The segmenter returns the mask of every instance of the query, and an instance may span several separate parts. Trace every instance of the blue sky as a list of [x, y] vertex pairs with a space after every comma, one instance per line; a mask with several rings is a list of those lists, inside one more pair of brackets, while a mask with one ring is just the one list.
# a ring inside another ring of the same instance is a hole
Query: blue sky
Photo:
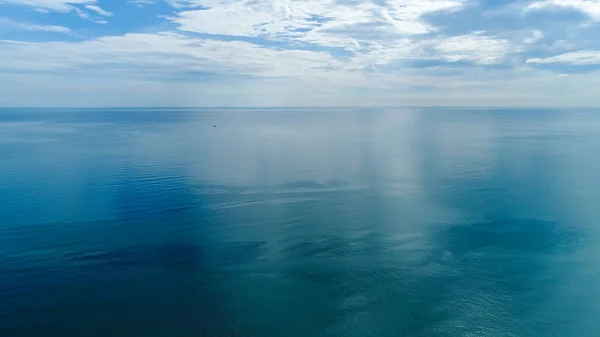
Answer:
[[0, 106], [264, 106], [395, 105], [600, 106], [600, 0], [285, 0], [0, 0]]

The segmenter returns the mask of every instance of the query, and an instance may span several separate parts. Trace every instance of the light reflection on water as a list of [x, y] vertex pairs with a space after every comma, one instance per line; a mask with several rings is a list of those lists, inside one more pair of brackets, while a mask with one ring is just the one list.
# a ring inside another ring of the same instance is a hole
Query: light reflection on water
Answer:
[[8, 336], [155, 336], [500, 336], [561, 335], [594, 336], [599, 327], [597, 237], [598, 202], [600, 198], [599, 161], [600, 119], [595, 111], [425, 109], [253, 110], [110, 110], [0, 110], [0, 170], [0, 215], [0, 334]]

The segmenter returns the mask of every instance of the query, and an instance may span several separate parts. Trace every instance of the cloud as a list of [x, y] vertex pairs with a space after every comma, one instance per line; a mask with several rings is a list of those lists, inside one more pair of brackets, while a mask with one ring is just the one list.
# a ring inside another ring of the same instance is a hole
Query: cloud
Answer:
[[49, 10], [61, 12], [68, 12], [75, 11], [77, 5], [93, 4], [97, 0], [0, 0], [0, 3], [19, 5], [33, 7], [37, 9], [45, 10]]
[[159, 0], [129, 0], [128, 3], [133, 4], [139, 6], [150, 5], [154, 4]]
[[104, 10], [98, 6], [94, 5], [85, 5], [85, 9], [86, 8], [97, 13], [98, 14], [105, 16], [111, 16], [114, 14], [110, 12]]
[[158, 1], [156, 0], [129, 0], [128, 3], [143, 5], [147, 5], [154, 4]]
[[555, 56], [546, 58], [532, 58], [527, 60], [526, 63], [540, 64], [565, 63], [575, 65], [600, 65], [600, 51], [578, 51], [574, 52], [566, 53]]
[[[528, 70], [508, 75], [506, 71], [494, 70], [482, 70], [454, 76], [441, 76], [411, 73], [401, 76], [391, 74], [364, 78], [364, 82], [352, 83], [353, 77], [347, 80], [352, 86], [337, 85], [331, 81], [313, 80], [306, 81], [263, 78], [239, 78], [235, 80], [195, 81], [172, 81], [145, 79], [134, 76], [119, 76], [111, 72], [104, 73], [97, 71], [92, 78], [89, 73], [84, 76], [73, 76], [66, 72], [57, 77], [39, 72], [34, 74], [8, 74], [2, 77], [0, 88], [4, 94], [0, 96], [0, 105], [21, 106], [378, 106], [409, 105], [446, 106], [572, 106], [600, 105], [600, 101], [591, 89], [600, 86], [600, 73], [574, 74], [564, 77], [549, 72]], [[414, 91], [414, 87], [434, 83], [440, 84], [424, 92]]]
[[[28, 42], [0, 41], [0, 48], [3, 52], [0, 56], [0, 70], [9, 68], [12, 72], [23, 71], [51, 72], [56, 71], [85, 72], [89, 69], [102, 67], [103, 71], [130, 72], [141, 69], [137, 74], [144, 77], [156, 75], [191, 72], [207, 72], [225, 74], [248, 75], [262, 77], [327, 77], [336, 70], [342, 69], [341, 64], [328, 53], [304, 50], [280, 50], [258, 46], [252, 43], [237, 41], [221, 41], [191, 38], [178, 34], [164, 33], [162, 34], [129, 34], [122, 36], [103, 37], [98, 39], [81, 42]], [[44, 54], [44, 58], [37, 57]]]
[[[484, 0], [132, 0], [113, 5], [110, 12], [102, 9], [107, 0], [0, 0], [0, 11], [7, 4], [28, 6], [38, 12], [41, 21], [22, 23], [0, 20], [0, 26], [22, 30], [19, 34], [0, 35], [0, 87], [24, 92], [45, 91], [43, 100], [54, 102], [54, 95], [67, 101], [73, 90], [93, 102], [103, 102], [91, 95], [112, 99], [117, 89], [132, 92], [132, 102], [151, 98], [144, 91], [151, 93], [153, 102], [183, 99], [183, 94], [201, 95], [200, 103], [236, 100], [241, 104], [320, 105], [338, 102], [406, 104], [431, 103], [431, 97], [441, 104], [520, 102], [524, 104], [545, 103], [544, 95], [552, 94], [555, 101], [586, 102], [581, 90], [599, 85], [598, 28], [593, 21], [598, 1], [568, 0], [508, 2]], [[61, 13], [69, 13], [99, 24], [75, 20], [63, 25]], [[524, 20], [523, 13], [559, 9], [560, 15], [531, 15]], [[111, 14], [134, 19], [125, 21], [106, 22]], [[576, 10], [589, 16], [564, 14], [563, 9]], [[78, 32], [67, 38], [58, 34], [39, 34], [45, 32], [67, 33]], [[568, 21], [550, 22], [549, 18], [565, 17]], [[84, 84], [93, 78], [95, 84], [87, 89]], [[26, 34], [24, 39], [8, 40]], [[136, 20], [143, 12], [145, 20]]]
[[355, 53], [352, 64], [348, 68], [359, 69], [374, 65], [389, 64], [396, 60], [420, 58], [431, 59], [442, 59], [450, 62], [467, 61], [482, 64], [498, 63], [512, 48], [507, 40], [485, 36], [483, 32], [446, 38], [414, 37], [438, 31], [436, 27], [424, 20], [425, 16], [432, 13], [455, 11], [465, 5], [466, 1], [448, 0], [422, 0], [394, 1], [378, 3], [365, 1], [348, 3], [330, 0], [303, 1], [283, 0], [277, 1], [253, 0], [231, 1], [209, 0], [197, 0], [176, 3], [193, 9], [179, 11], [171, 20], [177, 24], [180, 31], [216, 35], [225, 35], [237, 37], [262, 37], [274, 41], [282, 41], [296, 43], [307, 43], [323, 47], [344, 49]]
[[526, 11], [546, 10], [559, 9], [570, 9], [579, 11], [586, 14], [590, 17], [595, 20], [600, 20], [600, 1], [596, 0], [545, 0], [543, 1], [536, 1], [532, 3], [525, 7]]
[[486, 36], [481, 33], [476, 33], [469, 35], [451, 37], [440, 42], [436, 48], [441, 54], [441, 56], [451, 62], [462, 61], [471, 61], [478, 64], [495, 64], [500, 62], [508, 52], [515, 51], [508, 40], [491, 38]]
[[[490, 38], [480, 33], [448, 38], [415, 41], [407, 38], [390, 43], [372, 43], [348, 58], [336, 58], [331, 52], [301, 49], [267, 47], [244, 41], [224, 41], [191, 37], [178, 33], [160, 33], [156, 34], [127, 34], [123, 36], [111, 36], [80, 42], [28, 42], [0, 41], [0, 47], [3, 51], [0, 60], [14, 71], [20, 69], [24, 71], [54, 71], [59, 70], [82, 71], [90, 67], [129, 70], [145, 67], [140, 73], [145, 76], [164, 73], [207, 72], [229, 75], [243, 75], [267, 78], [326, 79], [341, 84], [352, 78], [357, 84], [366, 77], [377, 78], [377, 73], [361, 74], [356, 71], [371, 69], [386, 72], [385, 66], [410, 61], [436, 60], [442, 62], [466, 61], [481, 65], [498, 63], [515, 48], [508, 41]], [[38, 56], [44, 54], [41, 61]]]
[[509, 40], [490, 37], [480, 32], [464, 35], [416, 40], [407, 38], [390, 42], [371, 43], [368, 47], [361, 49], [351, 60], [350, 69], [364, 69], [376, 66], [429, 61], [438, 61], [438, 66], [444, 63], [467, 62], [481, 66], [501, 63], [507, 55], [520, 51], [520, 47], [513, 45]]
[[[252, 92], [258, 95], [251, 100], [263, 101], [268, 93], [287, 91], [281, 95], [279, 103], [312, 105], [293, 95], [307, 94], [307, 100], [313, 103], [347, 99], [366, 88], [379, 91], [368, 95], [360, 94], [352, 100], [366, 97], [392, 99], [398, 90], [411, 90], [412, 85], [449, 90], [481, 86], [484, 82], [480, 79], [407, 70], [400, 74], [383, 69], [372, 72], [361, 71], [371, 66], [388, 66], [397, 61], [400, 53], [407, 57], [424, 47], [407, 39], [392, 46], [372, 46], [369, 51], [348, 59], [338, 59], [328, 52], [296, 49], [283, 49], [263, 46], [241, 41], [223, 41], [188, 37], [182, 34], [160, 33], [156, 34], [130, 34], [100, 38], [81, 42], [28, 42], [0, 41], [0, 72], [7, 71], [24, 76], [33, 73], [43, 77], [37, 80], [41, 83], [51, 78], [60, 77], [60, 81], [84, 81], [93, 77], [95, 81], [111, 81], [118, 88], [120, 82], [127, 83], [131, 82], [163, 84], [177, 83], [176, 88], [186, 83], [197, 83], [206, 94], [205, 82], [236, 92], [244, 91], [244, 96]], [[424, 56], [435, 58], [440, 57], [422, 50]], [[256, 87], [260, 92], [250, 91], [246, 86]]]
[[31, 31], [41, 31], [59, 33], [67, 34], [71, 32], [71, 31], [68, 27], [52, 25], [43, 25], [27, 23], [14, 21], [14, 20], [6, 18], [0, 18], [0, 27], [5, 27], [9, 28], [16, 29]]
[[58, 12], [67, 13], [73, 12], [74, 13], [83, 19], [91, 20], [89, 13], [84, 10], [87, 10], [103, 16], [111, 16], [114, 14], [107, 11], [96, 5], [97, 0], [0, 0], [0, 6], [3, 4], [8, 4], [25, 6], [33, 8], [36, 11], [42, 13]]
[[523, 42], [527, 44], [531, 44], [536, 42], [543, 38], [544, 34], [542, 31], [538, 30], [534, 30], [531, 35], [524, 38]]
[[331, 47], [351, 48], [378, 35], [383, 37], [425, 34], [437, 29], [425, 22], [422, 17], [433, 12], [458, 10], [465, 2], [460, 0], [413, 0], [381, 2], [348, 2], [332, 0], [315, 0], [311, 1], [285, 0], [274, 1], [260, 0], [225, 1], [217, 0], [197, 0], [171, 3], [178, 7], [185, 6], [191, 9], [181, 11], [171, 18], [181, 31], [218, 35], [225, 35], [245, 37], [265, 37], [276, 40], [308, 42]]

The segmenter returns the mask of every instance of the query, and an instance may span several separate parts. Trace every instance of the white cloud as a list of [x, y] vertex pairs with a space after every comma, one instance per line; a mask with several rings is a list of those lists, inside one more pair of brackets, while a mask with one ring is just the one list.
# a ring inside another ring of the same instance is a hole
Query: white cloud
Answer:
[[105, 16], [111, 16], [114, 14], [110, 12], [104, 10], [98, 6], [94, 5], [85, 5], [85, 9], [86, 7], [87, 9], [95, 12], [98, 14]]
[[397, 40], [372, 43], [355, 54], [351, 63], [351, 69], [361, 69], [370, 67], [400, 63], [407, 61], [422, 61], [433, 60], [451, 62], [466, 61], [481, 65], [498, 64], [510, 53], [518, 52], [521, 47], [513, 45], [510, 41], [487, 36], [480, 32], [471, 34], [440, 38], [432, 38], [419, 40], [407, 38]]
[[[345, 58], [335, 57], [328, 52], [296, 49], [276, 49], [240, 41], [222, 41], [188, 37], [182, 34], [162, 33], [158, 34], [127, 34], [123, 36], [109, 36], [77, 43], [59, 42], [28, 42], [4, 41], [0, 42], [2, 64], [13, 69], [44, 71], [64, 70], [79, 71], [90, 66], [97, 67], [131, 69], [145, 67], [142, 75], [198, 71], [218, 73], [222, 75], [248, 75], [266, 78], [318, 78], [341, 84], [352, 82], [357, 85], [378, 78], [387, 73], [386, 67], [413, 60], [468, 61], [481, 65], [499, 63], [506, 54], [517, 49], [505, 40], [492, 38], [480, 33], [444, 38], [435, 38], [416, 40], [407, 37], [390, 41], [372, 41], [353, 48], [353, 55]], [[384, 74], [361, 74], [366, 69], [380, 71]], [[352, 40], [332, 40], [331, 44], [337, 43], [341, 45], [346, 42], [350, 44]]]
[[436, 49], [440, 52], [442, 57], [452, 62], [461, 61], [471, 61], [478, 64], [493, 64], [498, 63], [504, 58], [507, 53], [516, 51], [511, 45], [508, 40], [500, 39], [496, 39], [482, 35], [480, 32], [475, 34], [460, 36], [454, 36], [440, 42]]
[[417, 41], [409, 39], [403, 39], [392, 42], [378, 42], [370, 44], [364, 51], [355, 55], [351, 60], [348, 69], [358, 70], [375, 66], [382, 66], [391, 64], [395, 62], [418, 59], [427, 59], [432, 56], [426, 50], [430, 43]]
[[75, 5], [79, 5], [92, 4], [96, 2], [96, 0], [0, 0], [0, 3], [20, 5], [33, 7], [39, 9], [46, 10], [50, 10], [62, 12], [70, 12], [76, 9]]
[[[214, 74], [222, 83], [232, 79], [259, 86], [269, 85], [321, 92], [342, 95], [349, 90], [364, 90], [384, 90], [371, 96], [392, 95], [399, 90], [408, 90], [415, 86], [433, 87], [445, 90], [476, 87], [486, 83], [478, 77], [469, 78], [455, 72], [452, 76], [416, 69], [390, 70], [385, 68], [407, 60], [453, 60], [462, 59], [480, 63], [488, 63], [497, 60], [488, 53], [501, 52], [497, 46], [503, 44], [488, 37], [468, 35], [448, 40], [415, 41], [407, 38], [391, 43], [372, 43], [351, 58], [336, 58], [327, 52], [292, 49], [275, 49], [240, 41], [221, 41], [187, 37], [181, 34], [162, 33], [158, 34], [127, 34], [123, 36], [114, 36], [79, 42], [28, 42], [0, 41], [0, 73], [5, 69], [10, 69], [12, 73], [32, 73], [58, 76], [63, 80], [67, 78], [106, 78], [116, 81], [134, 80], [164, 83], [173, 80], [177, 83], [203, 81], [203, 74]], [[253, 81], [240, 79], [240, 76], [251, 76]], [[236, 85], [231, 84], [232, 91]]]
[[156, 0], [129, 0], [128, 3], [133, 4], [138, 6], [151, 5], [156, 3], [158, 1]]
[[370, 2], [346, 3], [334, 0], [315, 0], [311, 1], [297, 0], [241, 0], [235, 1], [213, 0], [194, 0], [196, 1], [175, 2], [175, 6], [186, 6], [190, 9], [179, 12], [172, 19], [182, 31], [219, 35], [262, 37], [281, 40], [309, 42], [331, 47], [340, 47], [353, 49], [362, 42], [371, 40], [375, 37], [381, 38], [423, 34], [436, 30], [422, 19], [424, 15], [440, 11], [449, 11], [459, 9], [465, 2], [461, 0], [396, 0], [379, 3]]
[[264, 77], [325, 77], [336, 69], [341, 69], [341, 63], [337, 61], [328, 53], [302, 50], [279, 50], [262, 47], [247, 42], [206, 40], [189, 38], [182, 35], [164, 33], [166, 34], [129, 34], [122, 36], [103, 37], [98, 39], [75, 43], [65, 42], [28, 42], [0, 41], [0, 70], [6, 67], [12, 70], [41, 71], [84, 71], [91, 66], [97, 67], [103, 66], [107, 72], [122, 69], [128, 71], [143, 68], [138, 74], [142, 76], [162, 75], [177, 72], [188, 72], [199, 71], [225, 74], [248, 75]]
[[194, 3], [197, 1], [193, 0], [165, 0], [168, 4], [177, 9], [189, 7], [196, 7], [198, 6]]
[[[350, 4], [332, 0], [301, 1], [289, 0], [270, 1], [266, 0], [245, 0], [233, 1], [211, 0], [191, 0], [176, 5], [191, 7], [178, 13], [170, 19], [179, 25], [181, 31], [218, 35], [226, 35], [240, 37], [262, 37], [272, 40], [291, 42], [311, 43], [325, 47], [343, 48], [353, 53], [350, 63], [346, 64], [347, 69], [362, 69], [374, 66], [385, 65], [409, 59], [435, 59], [451, 61], [468, 61], [480, 64], [499, 63], [508, 52], [513, 51], [508, 41], [485, 36], [481, 34], [472, 34], [446, 38], [416, 37], [428, 33], [433, 32], [437, 29], [422, 19], [424, 15], [440, 11], [450, 11], [460, 9], [466, 2], [457, 0], [421, 0], [389, 1], [384, 3], [362, 2]], [[199, 6], [203, 9], [194, 9]]]
[[594, 19], [600, 20], [600, 0], [544, 0], [542, 1], [536, 1], [528, 5], [525, 9], [526, 11], [543, 10], [560, 8], [564, 8], [577, 10], [582, 12]]
[[[33, 74], [6, 74], [0, 84], [0, 105], [9, 106], [239, 106], [367, 106], [414, 105], [503, 106], [600, 105], [600, 98], [589, 89], [600, 86], [600, 73], [574, 74], [564, 77], [549, 72], [526, 70], [518, 72], [488, 69], [472, 70], [454, 77], [410, 73], [400, 76], [392, 74], [360, 79], [348, 79], [359, 83], [363, 87], [353, 86], [333, 85], [328, 81], [317, 80], [313, 81], [278, 79], [240, 79], [233, 81], [179, 81], [175, 82], [138, 78], [130, 76], [116, 76], [113, 72], [105, 76], [99, 71], [93, 75], [75, 77], [64, 71], [59, 77], [40, 72]], [[438, 83], [434, 91], [416, 92], [410, 88], [416, 86], [431, 86]]]
[[536, 42], [543, 38], [544, 36], [543, 32], [539, 30], [534, 30], [531, 34], [531, 35], [526, 37], [523, 41], [524, 43], [531, 44]]
[[527, 60], [526, 63], [540, 64], [563, 63], [571, 64], [576, 65], [591, 65], [600, 64], [600, 51], [576, 51], [578, 52], [573, 52], [561, 54], [556, 56], [545, 58], [532, 58]]
[[[553, 40], [553, 31], [533, 23], [503, 30], [494, 25], [486, 32], [485, 22], [477, 21], [479, 31], [469, 30], [469, 23], [452, 26], [453, 30], [442, 30], [453, 22], [436, 25], [441, 15], [454, 12], [450, 20], [469, 20], [461, 15], [472, 11], [460, 11], [476, 0], [127, 0], [137, 6], [166, 1], [175, 13], [166, 19], [175, 24], [176, 31], [149, 34], [134, 33], [69, 42], [65, 41], [28, 42], [0, 40], [0, 90], [6, 89], [4, 101], [13, 99], [10, 94], [44, 92], [42, 101], [54, 102], [54, 95], [72, 96], [75, 91], [80, 102], [103, 102], [99, 97], [121, 97], [114, 104], [153, 105], [143, 103], [143, 99], [170, 100], [170, 105], [178, 105], [175, 100], [189, 96], [190, 104], [216, 105], [229, 103], [229, 97], [236, 96], [240, 105], [312, 105], [399, 104], [430, 104], [432, 95], [436, 96], [436, 104], [453, 104], [519, 102], [546, 102], [543, 96], [560, 90], [556, 82], [570, 85], [569, 93], [555, 99], [579, 101], [582, 95], [575, 90], [600, 84], [598, 73], [576, 74], [559, 78], [556, 72], [535, 65], [544, 63], [600, 65], [600, 56], [588, 35], [572, 38], [584, 28], [576, 28], [561, 37], [563, 42]], [[7, 3], [25, 5], [41, 12], [68, 12], [100, 24], [107, 24], [104, 18], [113, 15], [101, 7], [104, 1], [86, 0], [0, 0], [0, 5]], [[579, 9], [593, 17], [596, 1], [546, 0], [511, 4], [511, 15], [518, 19], [522, 11], [540, 10], [552, 7]], [[0, 26], [32, 31], [71, 32], [67, 27], [15, 22], [0, 19]], [[159, 23], [152, 27], [138, 27], [140, 31], [155, 31], [166, 27]], [[131, 91], [132, 102], [127, 103], [129, 95], [118, 95], [121, 90]], [[102, 36], [103, 27], [98, 25], [93, 36]], [[135, 6], [124, 6], [125, 10], [141, 10]], [[549, 53], [559, 56], [540, 58]], [[577, 51], [584, 44], [587, 51]], [[217, 97], [210, 104], [208, 96]], [[566, 67], [558, 73], [569, 73]]]
[[84, 19], [90, 20], [90, 15], [85, 10], [91, 11], [102, 16], [112, 16], [113, 13], [106, 11], [97, 5], [96, 6], [97, 0], [0, 0], [0, 5], [5, 4], [10, 4], [31, 7], [36, 11], [40, 13], [57, 12], [67, 13], [72, 12]]
[[62, 33], [66, 34], [72, 32], [68, 27], [52, 25], [43, 25], [27, 23], [14, 21], [14, 20], [6, 18], [0, 18], [0, 27], [5, 27], [9, 29], [16, 29], [32, 31], [42, 31], [58, 33]]

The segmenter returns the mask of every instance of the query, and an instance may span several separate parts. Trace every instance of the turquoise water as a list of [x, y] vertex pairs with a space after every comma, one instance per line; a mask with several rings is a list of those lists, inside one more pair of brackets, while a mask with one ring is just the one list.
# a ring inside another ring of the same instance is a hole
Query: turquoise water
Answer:
[[124, 336], [558, 336], [599, 336], [600, 326], [600, 110], [501, 109], [235, 109], [90, 109], [3, 110], [0, 115], [0, 336]]

